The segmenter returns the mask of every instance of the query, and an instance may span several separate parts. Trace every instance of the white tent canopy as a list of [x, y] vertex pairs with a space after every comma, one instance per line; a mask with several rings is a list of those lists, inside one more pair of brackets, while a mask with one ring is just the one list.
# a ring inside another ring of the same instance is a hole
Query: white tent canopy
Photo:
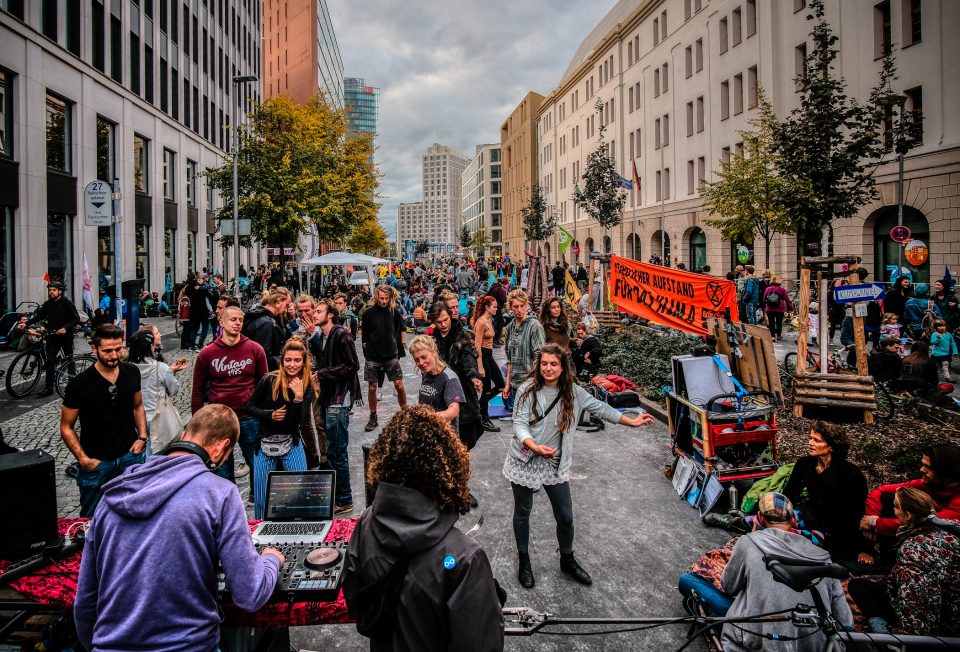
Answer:
[[304, 266], [327, 265], [345, 266], [347, 265], [364, 266], [390, 263], [389, 260], [363, 254], [343, 251], [329, 253], [324, 255], [302, 260], [299, 264]]

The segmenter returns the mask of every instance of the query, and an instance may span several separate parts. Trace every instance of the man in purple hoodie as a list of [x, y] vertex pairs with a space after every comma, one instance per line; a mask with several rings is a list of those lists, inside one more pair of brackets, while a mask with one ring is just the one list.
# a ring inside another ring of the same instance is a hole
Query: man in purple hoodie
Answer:
[[263, 607], [272, 595], [285, 558], [276, 550], [266, 549], [258, 556], [248, 529], [244, 505], [232, 484], [208, 471], [228, 459], [239, 437], [239, 423], [233, 411], [224, 405], [208, 405], [194, 414], [181, 438], [202, 448], [209, 459], [185, 450], [152, 457], [145, 464], [134, 466], [104, 486], [104, 494], [87, 533], [79, 575], [74, 614], [79, 640], [87, 651], [181, 650], [210, 651], [218, 649], [220, 620], [216, 592], [218, 561], [222, 565], [227, 587], [236, 606], [251, 613]]
[[[220, 403], [233, 409], [240, 422], [239, 444], [244, 459], [251, 473], [251, 486], [253, 486], [253, 460], [258, 445], [259, 421], [245, 413], [244, 408], [258, 381], [268, 372], [267, 357], [261, 345], [241, 334], [244, 318], [244, 312], [239, 307], [227, 306], [221, 311], [220, 323], [223, 328], [221, 336], [202, 350], [195, 361], [191, 408], [194, 414], [206, 403]], [[232, 454], [217, 474], [234, 481], [233, 459]]]

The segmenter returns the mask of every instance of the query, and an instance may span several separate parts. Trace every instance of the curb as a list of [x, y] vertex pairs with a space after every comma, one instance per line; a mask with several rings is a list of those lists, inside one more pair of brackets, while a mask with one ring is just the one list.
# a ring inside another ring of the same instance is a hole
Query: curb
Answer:
[[642, 407], [659, 421], [664, 424], [668, 424], [668, 418], [665, 409], [658, 404], [648, 399], [644, 396], [640, 394], [640, 402]]

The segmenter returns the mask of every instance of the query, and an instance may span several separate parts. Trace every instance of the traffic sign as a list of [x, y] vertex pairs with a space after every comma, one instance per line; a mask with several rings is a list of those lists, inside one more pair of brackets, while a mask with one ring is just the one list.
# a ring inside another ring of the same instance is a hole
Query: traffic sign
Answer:
[[890, 233], [892, 239], [897, 242], [903, 242], [909, 239], [911, 235], [910, 229], [905, 226], [900, 225], [893, 227]]
[[112, 188], [107, 182], [97, 180], [87, 184], [84, 190], [85, 226], [110, 226], [112, 222], [112, 202], [111, 198]]
[[876, 284], [858, 284], [856, 285], [851, 285], [835, 287], [833, 291], [835, 300], [837, 304], [851, 303], [874, 300], [881, 300], [885, 295], [885, 291], [882, 285]]

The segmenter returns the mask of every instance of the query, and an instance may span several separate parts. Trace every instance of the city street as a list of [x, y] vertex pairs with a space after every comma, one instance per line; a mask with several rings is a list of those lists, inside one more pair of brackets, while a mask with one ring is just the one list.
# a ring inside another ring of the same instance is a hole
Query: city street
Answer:
[[[501, 421], [502, 433], [486, 433], [474, 450], [472, 489], [481, 506], [460, 520], [461, 529], [470, 529], [482, 514], [485, 522], [477, 535], [486, 550], [497, 578], [509, 594], [507, 606], [524, 606], [564, 616], [678, 616], [683, 614], [676, 579], [700, 553], [723, 543], [725, 533], [703, 527], [693, 510], [677, 498], [662, 471], [669, 460], [667, 428], [658, 422], [638, 430], [609, 425], [603, 432], [577, 434], [573, 486], [577, 557], [594, 578], [593, 587], [583, 587], [561, 575], [552, 513], [545, 495], [537, 494], [532, 519], [531, 552], [537, 583], [532, 591], [521, 588], [516, 580], [516, 553], [512, 530], [512, 493], [501, 471], [511, 431], [509, 422]], [[40, 447], [56, 457], [60, 516], [77, 516], [78, 496], [75, 482], [62, 472], [73, 458], [62, 444], [58, 432], [59, 400], [28, 399], [23, 405], [4, 396], [0, 401], [0, 424], [8, 442], [22, 448]], [[513, 650], [630, 650], [680, 646], [687, 628], [671, 627], [637, 633], [596, 636], [555, 637], [541, 633], [530, 639], [509, 639], [507, 647]], [[291, 643], [301, 650], [367, 650], [367, 642], [350, 626], [301, 627], [291, 632]], [[357, 512], [363, 509], [362, 444], [373, 440], [375, 433], [362, 432], [368, 416], [365, 406], [356, 407], [351, 419], [351, 478]], [[189, 369], [180, 373], [182, 387], [175, 401], [183, 416], [188, 416], [192, 376]], [[172, 319], [159, 319], [168, 359], [179, 357]], [[398, 407], [394, 391], [383, 388], [379, 422], [383, 425]], [[402, 360], [408, 396], [416, 397], [420, 382], [409, 357]], [[237, 481], [242, 495], [247, 495], [246, 477]], [[184, 353], [191, 362], [196, 354]], [[3, 355], [0, 367], [9, 364]]]

